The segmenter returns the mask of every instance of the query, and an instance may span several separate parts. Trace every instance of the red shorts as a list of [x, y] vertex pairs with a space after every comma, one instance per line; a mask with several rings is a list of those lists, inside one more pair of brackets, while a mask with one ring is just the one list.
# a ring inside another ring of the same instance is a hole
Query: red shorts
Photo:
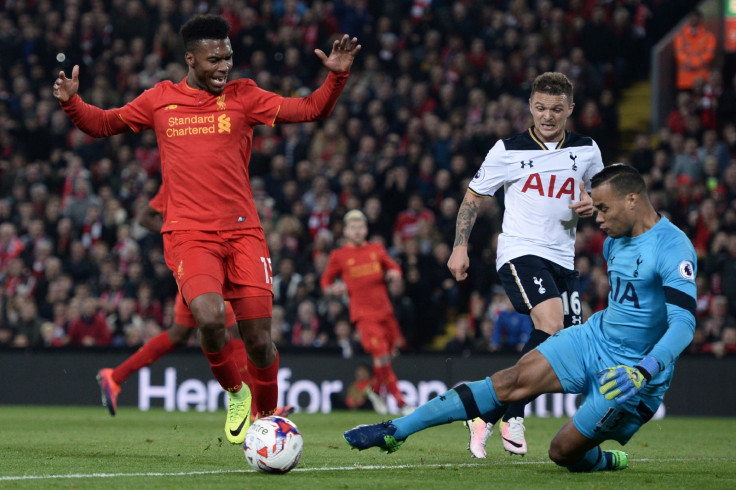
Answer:
[[398, 323], [393, 315], [389, 315], [381, 318], [366, 318], [358, 320], [356, 324], [356, 329], [360, 334], [361, 344], [365, 352], [374, 357], [378, 357], [392, 354], [394, 350], [403, 340]]
[[[181, 294], [177, 294], [174, 307], [174, 323], [187, 327], [196, 328], [196, 322], [189, 308], [184, 303]], [[225, 303], [226, 321], [226, 326], [230, 327], [236, 323], [235, 313], [230, 303], [226, 301]]]
[[231, 302], [237, 320], [271, 317], [273, 292], [271, 261], [262, 228], [216, 232], [198, 231], [171, 231], [163, 234], [165, 260], [173, 273], [185, 302], [189, 304], [196, 297], [206, 293], [218, 293]]

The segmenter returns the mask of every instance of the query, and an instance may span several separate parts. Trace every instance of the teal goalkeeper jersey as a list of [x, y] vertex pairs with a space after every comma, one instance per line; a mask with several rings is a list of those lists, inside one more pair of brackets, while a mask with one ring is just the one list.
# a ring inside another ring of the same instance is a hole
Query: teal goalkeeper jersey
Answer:
[[614, 353], [630, 360], [634, 364], [647, 355], [653, 355], [658, 361], [661, 369], [671, 372], [669, 368], [691, 341], [695, 327], [696, 287], [696, 256], [694, 248], [687, 236], [666, 218], [662, 216], [657, 224], [641, 235], [634, 237], [607, 238], [602, 252], [607, 262], [610, 290], [607, 308], [597, 314], [601, 317], [592, 323], [599, 326], [602, 339]]

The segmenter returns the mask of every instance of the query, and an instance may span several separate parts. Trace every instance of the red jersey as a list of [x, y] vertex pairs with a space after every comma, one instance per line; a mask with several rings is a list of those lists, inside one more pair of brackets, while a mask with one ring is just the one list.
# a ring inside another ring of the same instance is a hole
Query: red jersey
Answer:
[[163, 232], [175, 230], [214, 231], [261, 227], [250, 185], [248, 171], [254, 126], [261, 124], [274, 125], [279, 122], [301, 122], [322, 120], [330, 114], [347, 79], [348, 73], [335, 74], [331, 72], [323, 85], [306, 98], [287, 98], [261, 89], [250, 79], [231, 80], [220, 95], [190, 87], [185, 79], [177, 84], [167, 81], [159, 82], [120, 109], [103, 110], [85, 103], [76, 95], [61, 105], [76, 126], [86, 133], [98, 137], [130, 131], [140, 132], [149, 128], [155, 131], [161, 156], [163, 182], [166, 186]]
[[350, 318], [353, 323], [365, 318], [393, 315], [393, 309], [388, 294], [384, 276], [386, 271], [393, 269], [401, 272], [400, 268], [389, 256], [384, 246], [378, 243], [366, 243], [360, 246], [346, 245], [330, 253], [327, 265], [320, 281], [323, 291], [340, 275], [347, 288], [350, 302]]

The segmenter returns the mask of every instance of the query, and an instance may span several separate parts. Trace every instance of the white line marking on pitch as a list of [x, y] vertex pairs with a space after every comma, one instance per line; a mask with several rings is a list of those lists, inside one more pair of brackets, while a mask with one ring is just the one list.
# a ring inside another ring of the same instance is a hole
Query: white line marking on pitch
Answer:
[[[224, 470], [177, 472], [115, 473], [68, 474], [60, 475], [36, 475], [0, 476], [0, 481], [46, 480], [51, 479], [100, 478], [135, 477], [170, 477], [204, 475], [252, 473], [257, 470], [243, 469], [245, 470]], [[292, 472], [354, 471], [359, 470], [381, 470], [452, 467], [470, 467], [491, 466], [485, 463], [440, 463], [436, 464], [430, 464], [412, 465], [408, 464], [398, 465], [360, 465], [335, 467], [295, 468]], [[661, 462], [722, 461], [728, 460], [728, 458], [712, 458], [708, 459], [698, 458], [683, 458], [661, 459], [642, 458], [629, 460], [633, 462]], [[516, 465], [547, 464], [552, 464], [552, 461], [538, 461], [531, 460], [506, 463], [501, 465], [511, 464]]]

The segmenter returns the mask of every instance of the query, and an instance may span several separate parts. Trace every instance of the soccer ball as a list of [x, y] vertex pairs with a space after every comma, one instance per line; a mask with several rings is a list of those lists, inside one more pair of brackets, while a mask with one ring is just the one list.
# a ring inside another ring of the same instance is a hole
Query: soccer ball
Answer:
[[255, 420], [247, 431], [243, 447], [246, 460], [251, 466], [257, 470], [270, 473], [286, 473], [297, 465], [301, 457], [303, 446], [303, 439], [296, 425], [291, 421], [285, 418], [277, 416], [269, 416]]

